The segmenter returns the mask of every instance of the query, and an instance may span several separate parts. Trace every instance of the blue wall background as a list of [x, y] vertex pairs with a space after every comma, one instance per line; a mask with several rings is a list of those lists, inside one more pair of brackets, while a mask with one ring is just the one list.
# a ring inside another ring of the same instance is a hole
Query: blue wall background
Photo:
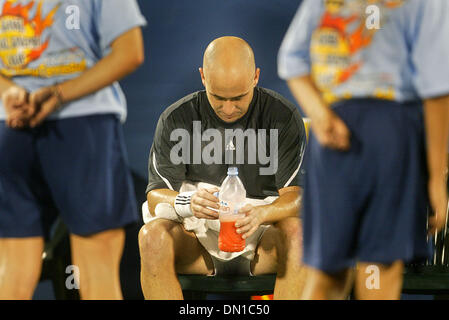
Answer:
[[[261, 67], [261, 77], [259, 85], [277, 91], [290, 100], [294, 101], [284, 81], [278, 79], [276, 67], [277, 52], [289, 24], [299, 5], [302, 0], [195, 0], [191, 1], [175, 0], [158, 1], [146, 0], [138, 0], [141, 10], [149, 24], [143, 29], [145, 44], [146, 59], [144, 65], [136, 72], [121, 82], [128, 101], [128, 117], [125, 127], [125, 136], [132, 170], [143, 178], [147, 179], [147, 160], [158, 118], [164, 109], [180, 98], [192, 92], [203, 89], [198, 70], [202, 63], [203, 52], [209, 43], [214, 39], [221, 36], [230, 35], [242, 37], [251, 45], [255, 53], [257, 67]], [[139, 193], [145, 190], [135, 190]]]

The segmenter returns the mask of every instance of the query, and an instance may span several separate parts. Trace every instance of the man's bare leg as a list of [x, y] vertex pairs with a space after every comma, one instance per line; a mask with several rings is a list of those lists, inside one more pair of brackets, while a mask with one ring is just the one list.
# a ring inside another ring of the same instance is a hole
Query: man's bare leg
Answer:
[[[359, 263], [356, 275], [355, 288], [355, 294], [357, 299], [364, 300], [399, 300], [402, 288], [404, 265], [402, 261], [397, 261], [389, 265], [371, 263]], [[378, 279], [374, 279], [375, 276], [378, 270]], [[375, 282], [378, 280], [378, 287]]]
[[9, 300], [19, 300], [32, 299], [33, 294], [40, 277], [42, 264], [42, 255], [44, 244], [43, 238], [38, 237], [28, 238], [6, 238], [0, 239], [0, 300], [8, 299]]
[[97, 299], [118, 300], [123, 299], [120, 282], [120, 265], [125, 239], [125, 234], [123, 229], [115, 229], [102, 232], [89, 236], [79, 236], [71, 234], [71, 240], [72, 258], [73, 264], [79, 268], [80, 292], [80, 297], [85, 300]]
[[256, 257], [252, 264], [252, 271], [254, 275], [273, 273], [277, 273], [274, 295], [274, 299], [300, 299], [302, 294], [305, 282], [306, 276], [305, 270], [302, 265], [302, 230], [299, 218], [288, 218], [280, 221], [274, 226], [266, 230], [256, 250]]
[[182, 290], [176, 274], [212, 274], [214, 269], [212, 260], [207, 252], [199, 242], [193, 232], [187, 232], [182, 225], [176, 222], [164, 219], [157, 219], [143, 226], [140, 231], [139, 236], [139, 242], [141, 261], [141, 283], [143, 292], [146, 299], [175, 300], [183, 299]]
[[307, 280], [302, 298], [304, 300], [342, 300], [348, 298], [353, 282], [353, 269], [348, 269], [341, 272], [330, 275], [311, 267], [305, 267], [307, 270]]

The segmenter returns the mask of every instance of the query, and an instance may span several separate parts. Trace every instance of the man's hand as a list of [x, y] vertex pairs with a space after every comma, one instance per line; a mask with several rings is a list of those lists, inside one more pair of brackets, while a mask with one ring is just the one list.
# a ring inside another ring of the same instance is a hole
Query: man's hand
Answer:
[[433, 209], [434, 215], [429, 218], [429, 234], [434, 235], [440, 231], [445, 226], [447, 218], [448, 197], [446, 189], [445, 179], [430, 179], [428, 186], [429, 197], [431, 208]]
[[35, 127], [44, 121], [49, 115], [60, 107], [62, 103], [61, 98], [58, 94], [55, 87], [45, 87], [37, 90], [30, 94], [23, 88], [16, 86], [12, 86], [4, 92], [1, 97], [7, 115], [6, 124], [10, 127], [16, 129], [22, 128], [26, 126]]
[[30, 121], [30, 126], [35, 127], [40, 124], [52, 113], [58, 109], [62, 104], [62, 99], [59, 94], [58, 96], [57, 87], [52, 86], [50, 87], [45, 87], [37, 90], [30, 95], [30, 103], [36, 107], [36, 112]]
[[28, 92], [24, 88], [17, 86], [12, 86], [4, 92], [1, 96], [2, 102], [5, 109], [7, 118], [6, 121], [7, 126], [16, 129], [22, 128], [28, 124], [30, 118], [33, 114], [35, 110], [34, 105], [30, 104], [28, 100]]
[[[218, 219], [219, 215], [218, 213], [219, 205], [219, 201], [217, 197], [212, 194], [220, 190], [217, 188], [208, 189], [203, 189], [199, 188], [197, 192], [192, 196], [190, 205], [193, 213], [195, 217], [199, 218], [210, 219]], [[216, 211], [210, 209], [210, 208], [218, 209]]]
[[344, 122], [330, 109], [326, 107], [322, 115], [319, 119], [312, 119], [311, 125], [317, 139], [322, 146], [328, 147], [332, 149], [344, 151], [348, 150], [350, 147], [350, 132], [348, 128]]
[[248, 204], [239, 210], [239, 213], [246, 214], [244, 218], [237, 220], [235, 225], [237, 229], [237, 233], [241, 234], [243, 239], [247, 239], [249, 237], [257, 230], [260, 225], [264, 223], [264, 210], [263, 206], [253, 206]]

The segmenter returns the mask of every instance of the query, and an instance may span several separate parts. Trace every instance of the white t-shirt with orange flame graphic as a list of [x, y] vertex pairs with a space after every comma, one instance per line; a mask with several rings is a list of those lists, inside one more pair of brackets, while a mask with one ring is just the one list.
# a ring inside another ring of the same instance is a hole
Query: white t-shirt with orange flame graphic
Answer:
[[400, 102], [427, 98], [449, 94], [449, 1], [445, 0], [304, 0], [297, 12], [286, 34], [280, 49], [278, 59], [278, 73], [281, 78], [286, 79], [310, 74], [326, 102], [330, 104], [339, 100], [353, 98], [377, 98], [393, 100]]
[[[109, 52], [111, 42], [125, 32], [137, 26], [142, 26], [147, 23], [140, 11], [136, 0], [0, 0], [0, 74], [31, 92], [39, 88], [59, 83], [77, 76], [87, 69], [93, 66]], [[124, 121], [126, 117], [126, 102], [122, 91], [118, 83], [114, 84], [95, 93], [72, 102], [53, 114], [49, 118], [64, 118], [94, 114], [115, 113]], [[0, 120], [5, 118], [5, 113], [0, 101]]]

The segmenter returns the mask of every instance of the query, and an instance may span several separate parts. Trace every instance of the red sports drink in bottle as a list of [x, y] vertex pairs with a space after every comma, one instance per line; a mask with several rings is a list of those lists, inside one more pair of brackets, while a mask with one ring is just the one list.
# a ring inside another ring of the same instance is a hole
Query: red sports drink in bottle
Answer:
[[246, 197], [246, 191], [241, 181], [238, 176], [238, 168], [234, 167], [228, 167], [228, 175], [222, 184], [219, 195], [220, 208], [219, 211], [220, 229], [219, 238], [219, 250], [227, 252], [241, 252], [245, 247], [246, 243], [240, 234], [237, 233], [235, 225], [236, 221], [244, 217], [244, 214], [239, 214], [238, 211], [244, 204]]

